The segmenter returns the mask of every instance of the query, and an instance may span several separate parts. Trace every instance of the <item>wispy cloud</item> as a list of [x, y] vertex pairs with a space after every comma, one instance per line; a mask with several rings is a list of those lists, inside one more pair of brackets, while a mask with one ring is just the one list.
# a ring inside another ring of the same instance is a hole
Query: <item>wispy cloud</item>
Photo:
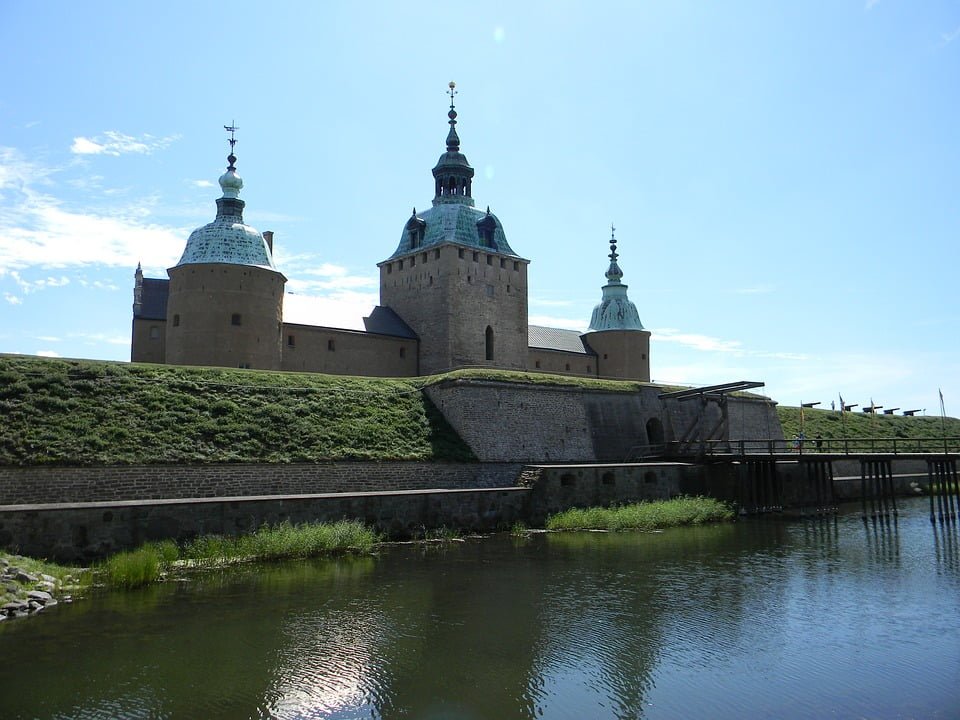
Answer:
[[214, 187], [214, 183], [208, 180], [193, 180], [187, 181], [193, 186], [199, 188], [210, 188]]
[[960, 25], [956, 29], [949, 33], [941, 33], [941, 41], [940, 48], [945, 47], [955, 41], [960, 35]]
[[41, 350], [36, 352], [36, 355], [42, 357], [57, 358], [62, 356], [59, 353], [53, 350]]
[[123, 346], [130, 344], [130, 337], [127, 335], [110, 335], [103, 333], [70, 333], [69, 337], [84, 341], [88, 345], [106, 344]]
[[19, 305], [23, 302], [21, 298], [8, 292], [4, 292], [4, 300], [8, 303], [12, 305]]
[[552, 300], [530, 297], [529, 300], [529, 305], [548, 307], [571, 307], [574, 303], [570, 300]]
[[145, 268], [166, 268], [179, 256], [188, 229], [166, 227], [149, 222], [153, 198], [146, 196], [134, 204], [102, 211], [71, 209], [47, 191], [48, 177], [57, 171], [26, 160], [16, 149], [0, 147], [0, 267], [12, 271], [28, 268], [65, 268], [93, 265], [132, 267], [141, 260]]
[[101, 154], [115, 156], [128, 153], [145, 154], [150, 154], [156, 150], [165, 148], [178, 139], [178, 135], [163, 137], [157, 137], [147, 134], [136, 137], [115, 131], [109, 130], [91, 139], [83, 136], [74, 138], [70, 151], [78, 155], [97, 155]]
[[701, 334], [683, 332], [673, 328], [662, 328], [652, 330], [652, 342], [674, 343], [703, 352], [730, 354], [736, 357], [742, 357], [763, 358], [790, 361], [802, 361], [808, 359], [809, 355], [785, 351], [772, 351], [748, 349], [738, 340], [723, 339]]
[[368, 316], [373, 308], [378, 302], [378, 292], [360, 292], [352, 290], [342, 290], [323, 294], [287, 294], [284, 298], [283, 318], [285, 322], [362, 330], [364, 316]]
[[865, 5], [865, 10], [869, 11], [870, 10], [876, 5], [878, 4], [880, 0], [866, 0]]

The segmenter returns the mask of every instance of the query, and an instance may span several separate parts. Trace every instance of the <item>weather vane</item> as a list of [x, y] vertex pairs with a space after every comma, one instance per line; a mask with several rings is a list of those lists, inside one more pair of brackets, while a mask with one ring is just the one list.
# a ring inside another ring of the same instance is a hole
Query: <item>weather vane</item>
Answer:
[[230, 125], [223, 126], [226, 131], [230, 132], [230, 137], [229, 141], [231, 148], [231, 154], [233, 151], [234, 147], [237, 142], [234, 135], [235, 131], [239, 129], [235, 124], [233, 120]]
[[451, 107], [455, 106], [454, 105], [454, 97], [457, 93], [456, 89], [455, 91], [456, 84], [454, 81], [450, 81], [448, 86], [449, 88], [448, 93], [450, 97], [451, 101]]

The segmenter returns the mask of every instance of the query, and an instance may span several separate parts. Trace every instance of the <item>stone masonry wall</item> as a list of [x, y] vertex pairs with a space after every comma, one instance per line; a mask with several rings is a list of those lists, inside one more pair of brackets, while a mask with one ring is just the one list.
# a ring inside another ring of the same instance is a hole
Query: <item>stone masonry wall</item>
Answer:
[[0, 505], [43, 503], [103, 502], [126, 500], [225, 497], [260, 495], [286, 495], [310, 493], [339, 493], [402, 490], [510, 487], [514, 485], [521, 469], [519, 464], [394, 462], [332, 462], [328, 463], [264, 464], [236, 464], [181, 466], [45, 467], [0, 467]]

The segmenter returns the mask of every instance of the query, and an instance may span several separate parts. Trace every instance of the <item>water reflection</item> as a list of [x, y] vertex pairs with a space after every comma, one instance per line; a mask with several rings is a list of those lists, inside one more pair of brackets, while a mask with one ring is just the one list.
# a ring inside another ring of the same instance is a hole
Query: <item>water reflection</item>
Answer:
[[434, 547], [394, 547], [374, 558], [308, 562], [244, 568], [132, 593], [104, 594], [34, 620], [0, 625], [0, 655], [26, 659], [29, 673], [14, 663], [0, 664], [0, 717], [77, 718], [127, 717], [286, 718], [450, 718], [875, 717], [953, 717], [960, 708], [960, 541], [956, 525], [931, 526], [922, 501], [904, 508], [898, 523], [862, 523], [858, 513], [788, 523], [769, 519], [651, 534], [541, 534], [523, 542], [504, 536]]

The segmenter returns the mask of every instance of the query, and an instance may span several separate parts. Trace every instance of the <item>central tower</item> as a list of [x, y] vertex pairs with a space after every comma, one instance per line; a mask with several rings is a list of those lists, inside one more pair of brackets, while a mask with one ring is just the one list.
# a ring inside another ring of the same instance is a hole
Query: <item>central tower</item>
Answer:
[[420, 338], [420, 374], [430, 374], [459, 367], [478, 366], [524, 369], [528, 357], [527, 261], [511, 250], [499, 219], [487, 207], [485, 211], [476, 209], [471, 189], [475, 171], [460, 150], [455, 103], [455, 83], [449, 83], [450, 104], [446, 148], [432, 171], [435, 193], [431, 208], [419, 213], [414, 209], [403, 228], [399, 245], [391, 257], [379, 264], [381, 303], [396, 312]]

